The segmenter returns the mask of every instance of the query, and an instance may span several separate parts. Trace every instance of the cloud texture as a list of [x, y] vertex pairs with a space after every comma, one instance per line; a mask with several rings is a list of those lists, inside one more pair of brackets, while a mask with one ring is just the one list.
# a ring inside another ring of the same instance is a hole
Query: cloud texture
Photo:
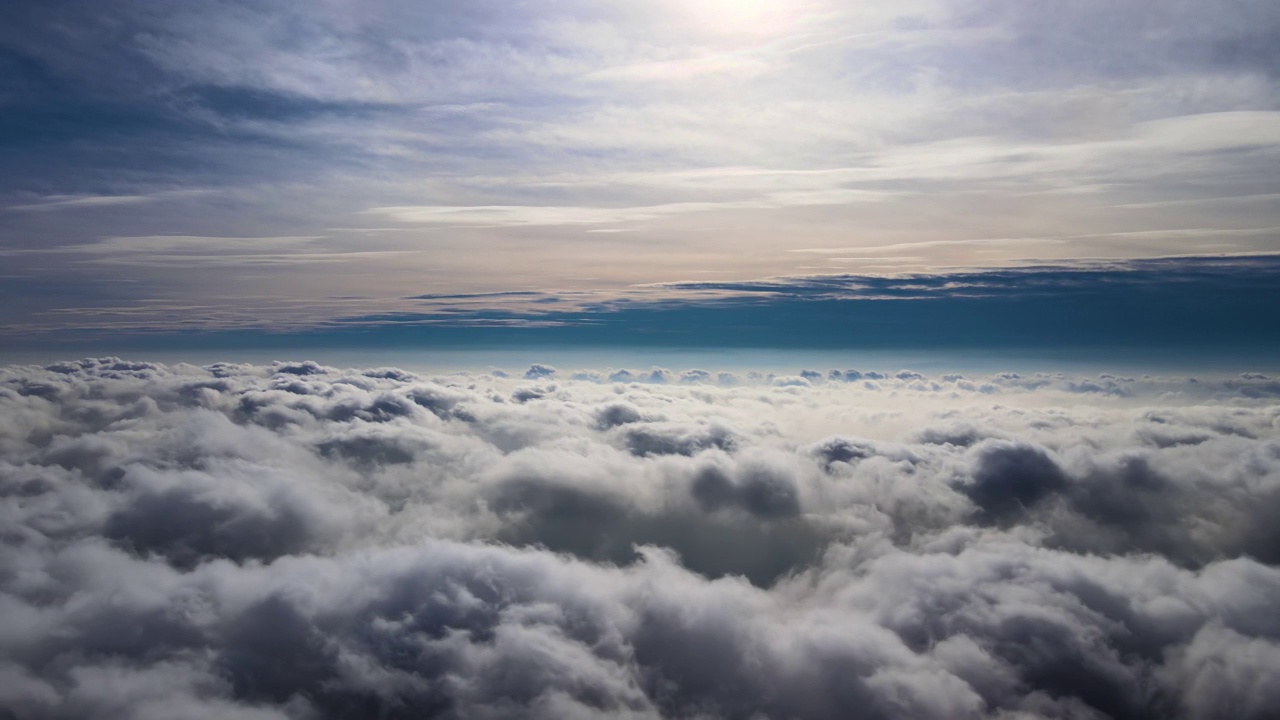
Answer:
[[1197, 379], [1001, 374], [988, 377], [826, 369], [789, 377], [649, 369], [575, 373], [537, 364], [524, 373], [421, 377], [398, 369], [338, 370], [310, 362], [169, 367], [111, 359], [0, 369], [0, 707], [14, 718], [654, 717], [1259, 718], [1274, 716], [1280, 670], [1280, 381], [1263, 375]]

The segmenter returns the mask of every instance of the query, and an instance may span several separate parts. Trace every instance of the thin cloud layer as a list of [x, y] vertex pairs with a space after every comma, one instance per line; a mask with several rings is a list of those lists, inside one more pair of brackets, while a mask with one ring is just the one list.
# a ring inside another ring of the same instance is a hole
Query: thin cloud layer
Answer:
[[1262, 374], [1217, 378], [926, 375], [912, 371], [815, 370], [792, 376], [636, 369], [580, 373], [536, 364], [523, 373], [423, 377], [397, 369], [338, 370], [311, 362], [170, 367], [110, 358], [0, 371], [0, 703], [16, 718], [645, 717], [931, 717], [942, 718], [1269, 718], [1280, 698], [1271, 679], [1280, 673], [1280, 534], [1280, 382]]

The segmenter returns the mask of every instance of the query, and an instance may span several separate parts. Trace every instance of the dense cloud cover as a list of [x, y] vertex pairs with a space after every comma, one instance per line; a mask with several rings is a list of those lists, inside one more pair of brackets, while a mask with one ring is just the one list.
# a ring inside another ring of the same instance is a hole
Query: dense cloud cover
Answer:
[[1227, 379], [999, 374], [987, 377], [822, 369], [787, 377], [653, 369], [576, 372], [536, 364], [525, 372], [423, 377], [398, 369], [336, 370], [312, 362], [171, 367], [112, 359], [0, 370], [0, 716], [19, 718], [655, 717], [1274, 718], [1280, 691], [1280, 380], [1253, 373]]

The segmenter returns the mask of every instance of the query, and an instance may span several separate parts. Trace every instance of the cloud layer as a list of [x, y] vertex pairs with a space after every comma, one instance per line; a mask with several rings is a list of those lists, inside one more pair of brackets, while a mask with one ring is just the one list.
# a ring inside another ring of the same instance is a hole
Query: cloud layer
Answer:
[[15, 718], [648, 717], [831, 717], [1260, 718], [1274, 714], [1280, 668], [1280, 534], [1280, 380], [1257, 374], [1223, 378], [920, 375], [914, 372], [815, 371], [792, 377], [661, 371], [570, 372], [538, 364], [518, 378], [495, 372], [427, 378], [396, 369], [338, 370], [310, 362], [172, 367], [111, 359], [0, 369], [0, 702]]

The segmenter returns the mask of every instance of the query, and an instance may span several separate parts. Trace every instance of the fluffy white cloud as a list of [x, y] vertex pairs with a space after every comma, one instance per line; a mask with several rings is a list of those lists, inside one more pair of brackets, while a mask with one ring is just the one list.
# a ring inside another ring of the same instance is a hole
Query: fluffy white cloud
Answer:
[[13, 717], [753, 717], [1044, 717], [1267, 717], [1278, 699], [1269, 680], [1280, 668], [1280, 535], [1280, 385], [1263, 375], [1200, 379], [997, 375], [988, 377], [838, 370], [783, 377], [653, 369], [573, 373], [535, 365], [526, 373], [421, 377], [397, 369], [339, 370], [311, 362], [173, 367], [106, 359], [0, 370], [0, 698]]

